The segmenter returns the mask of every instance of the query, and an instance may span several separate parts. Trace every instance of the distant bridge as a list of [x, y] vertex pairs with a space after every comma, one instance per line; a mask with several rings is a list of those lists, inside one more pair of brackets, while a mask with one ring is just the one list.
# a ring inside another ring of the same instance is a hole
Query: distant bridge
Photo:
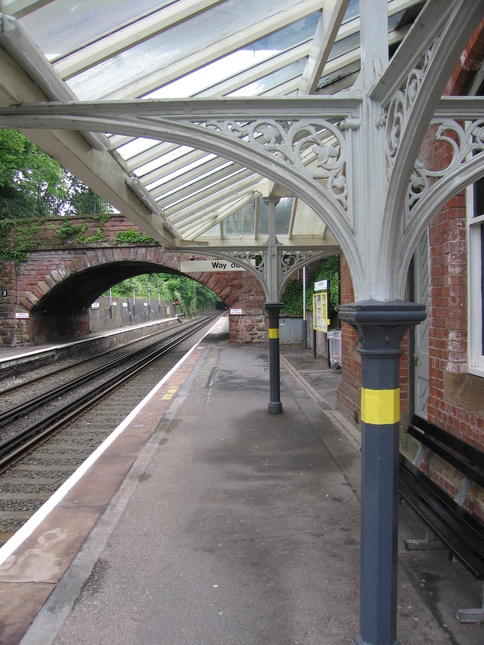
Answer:
[[[198, 268], [196, 260], [203, 260], [207, 257], [166, 252], [157, 243], [144, 241], [120, 242], [118, 233], [132, 231], [134, 235], [123, 235], [124, 239], [136, 240], [139, 229], [120, 214], [82, 218], [51, 218], [40, 224], [34, 220], [24, 220], [21, 227], [11, 230], [10, 238], [16, 238], [19, 249], [26, 246], [24, 258], [16, 263], [13, 259], [3, 262], [1, 274], [2, 297], [0, 303], [0, 343], [4, 345], [33, 344], [85, 335], [89, 330], [89, 306], [114, 284], [140, 274], [155, 273], [170, 273], [189, 276], [212, 290], [228, 306], [242, 311], [242, 315], [231, 317], [230, 336], [232, 342], [251, 342], [265, 339], [265, 327], [263, 309], [265, 299], [263, 290], [256, 278], [248, 272], [232, 271], [180, 271], [181, 262], [194, 261], [194, 268]], [[139, 234], [138, 239], [147, 239]]]

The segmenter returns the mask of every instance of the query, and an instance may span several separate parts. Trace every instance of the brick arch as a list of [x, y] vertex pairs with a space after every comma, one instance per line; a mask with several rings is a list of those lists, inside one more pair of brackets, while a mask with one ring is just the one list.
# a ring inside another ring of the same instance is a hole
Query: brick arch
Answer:
[[[116, 283], [144, 273], [166, 272], [189, 276], [211, 289], [229, 307], [236, 306], [244, 309], [244, 314], [261, 316], [265, 299], [262, 287], [254, 276], [237, 272], [184, 273], [179, 271], [180, 263], [189, 258], [178, 254], [166, 252], [158, 245], [101, 246], [94, 248], [47, 249], [30, 252], [20, 267], [16, 279], [16, 303], [30, 314], [28, 335], [30, 342], [36, 343], [83, 335], [89, 332], [89, 307], [94, 300]], [[239, 331], [232, 333], [232, 340], [239, 340]]]

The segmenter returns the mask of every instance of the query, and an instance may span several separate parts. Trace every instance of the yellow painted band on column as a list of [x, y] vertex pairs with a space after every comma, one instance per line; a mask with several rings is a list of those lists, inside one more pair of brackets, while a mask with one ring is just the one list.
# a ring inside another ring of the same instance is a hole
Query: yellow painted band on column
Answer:
[[385, 425], [398, 423], [400, 419], [400, 388], [389, 390], [378, 390], [361, 388], [361, 420], [366, 423], [376, 425]]
[[269, 328], [269, 339], [279, 339], [279, 329], [277, 328]]

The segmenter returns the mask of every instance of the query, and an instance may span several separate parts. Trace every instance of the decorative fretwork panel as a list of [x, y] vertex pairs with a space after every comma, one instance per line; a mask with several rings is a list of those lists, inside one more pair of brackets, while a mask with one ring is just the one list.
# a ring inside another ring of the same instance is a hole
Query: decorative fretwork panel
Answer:
[[472, 121], [464, 122], [453, 119], [446, 119], [432, 125], [426, 139], [424, 149], [432, 149], [432, 158], [438, 161], [431, 166], [424, 158], [416, 162], [409, 186], [407, 205], [407, 219], [411, 218], [419, 203], [430, 196], [432, 189], [436, 188], [442, 181], [451, 175], [455, 176], [471, 162], [475, 164], [477, 155], [484, 162], [484, 117]]
[[224, 136], [233, 138], [253, 148], [260, 148], [266, 153], [287, 164], [299, 172], [314, 180], [318, 181], [345, 210], [347, 209], [348, 197], [347, 166], [348, 162], [345, 133], [328, 120], [304, 119], [291, 121], [287, 120], [258, 119], [250, 122], [237, 121], [238, 120], [209, 120], [197, 123], [197, 125], [219, 133]]
[[328, 256], [328, 251], [325, 252], [313, 250], [286, 252], [281, 253], [281, 286], [284, 286], [287, 281], [294, 272], [315, 261]]
[[385, 130], [387, 169], [387, 176], [390, 177], [398, 150], [408, 124], [409, 117], [434, 56], [437, 41], [436, 40], [430, 49], [423, 54], [419, 64], [411, 70], [398, 90], [387, 105], [383, 108], [380, 118], [380, 124], [384, 126]]

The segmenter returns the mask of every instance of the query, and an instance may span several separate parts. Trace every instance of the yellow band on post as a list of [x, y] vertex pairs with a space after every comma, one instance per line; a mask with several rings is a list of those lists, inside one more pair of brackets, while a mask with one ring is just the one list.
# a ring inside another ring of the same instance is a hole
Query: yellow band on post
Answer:
[[398, 388], [391, 390], [378, 390], [361, 388], [361, 420], [366, 423], [376, 425], [385, 425], [398, 423], [400, 419], [400, 389]]
[[277, 328], [269, 328], [269, 339], [279, 339], [279, 329]]

